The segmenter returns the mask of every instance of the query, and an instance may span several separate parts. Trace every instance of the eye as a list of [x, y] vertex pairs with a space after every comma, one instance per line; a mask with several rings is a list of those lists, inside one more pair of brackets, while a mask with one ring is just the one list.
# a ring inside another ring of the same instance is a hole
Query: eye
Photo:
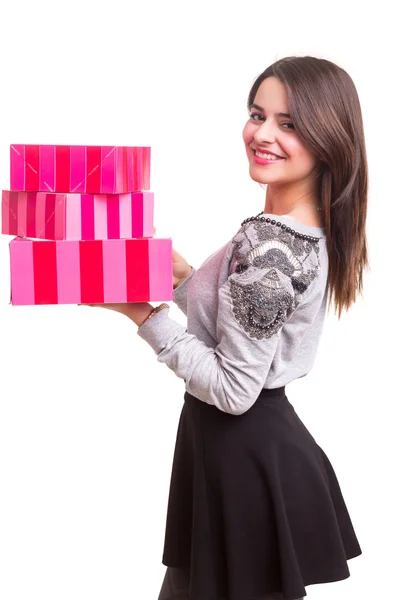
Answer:
[[[263, 121], [265, 120], [265, 116], [259, 113], [251, 113], [249, 116], [250, 119], [254, 121]], [[295, 129], [293, 124], [291, 123], [281, 123], [282, 127], [287, 126], [287, 128]]]
[[[250, 115], [250, 119], [252, 119], [256, 121], [263, 120], [264, 118], [264, 116], [259, 113], [251, 113]], [[258, 118], [259, 117], [261, 118]]]

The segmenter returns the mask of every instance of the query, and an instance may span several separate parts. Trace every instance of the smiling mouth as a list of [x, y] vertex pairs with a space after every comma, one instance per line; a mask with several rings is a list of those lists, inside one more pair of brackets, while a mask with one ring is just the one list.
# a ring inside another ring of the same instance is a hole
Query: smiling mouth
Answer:
[[264, 153], [257, 150], [253, 150], [253, 154], [258, 158], [266, 160], [276, 160], [276, 161], [285, 159], [283, 157], [279, 157], [273, 154], [268, 153]]

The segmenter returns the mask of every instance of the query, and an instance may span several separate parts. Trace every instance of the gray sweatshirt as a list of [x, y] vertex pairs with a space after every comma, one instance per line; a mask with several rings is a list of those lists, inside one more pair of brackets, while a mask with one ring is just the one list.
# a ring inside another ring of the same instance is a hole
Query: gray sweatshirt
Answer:
[[185, 381], [187, 391], [200, 400], [215, 406], [222, 411], [236, 415], [244, 414], [253, 404], [263, 388], [277, 388], [306, 375], [313, 365], [326, 313], [328, 260], [325, 229], [305, 225], [287, 216], [264, 214], [245, 220], [231, 240], [208, 258], [174, 290], [174, 301], [187, 316], [187, 328], [169, 317], [169, 309], [162, 310], [138, 328], [138, 335], [149, 343], [155, 352], [159, 361], [164, 363]]

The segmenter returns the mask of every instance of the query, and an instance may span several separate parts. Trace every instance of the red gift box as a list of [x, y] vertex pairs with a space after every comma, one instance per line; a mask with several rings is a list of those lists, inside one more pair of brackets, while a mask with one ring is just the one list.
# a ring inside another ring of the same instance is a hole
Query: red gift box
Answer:
[[10, 148], [10, 190], [15, 191], [109, 194], [150, 190], [150, 147], [87, 146], [47, 145], [24, 145], [12, 144]]
[[16, 238], [10, 242], [11, 286], [11, 304], [16, 305], [57, 304], [79, 304], [160, 301], [173, 300], [172, 239], [141, 239], [78, 241], [45, 241]]
[[138, 192], [122, 194], [57, 194], [53, 193], [2, 191], [2, 233], [26, 237], [53, 240], [86, 240], [153, 237], [154, 228], [153, 221], [154, 209], [154, 194], [150, 192]]

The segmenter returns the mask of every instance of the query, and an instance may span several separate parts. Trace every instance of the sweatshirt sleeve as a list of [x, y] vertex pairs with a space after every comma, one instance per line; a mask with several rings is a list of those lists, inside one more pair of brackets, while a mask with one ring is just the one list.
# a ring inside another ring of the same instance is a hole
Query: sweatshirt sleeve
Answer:
[[[262, 389], [268, 374], [277, 346], [281, 330], [285, 323], [293, 315], [302, 293], [316, 275], [318, 268], [305, 270], [306, 275], [294, 278], [284, 262], [277, 260], [273, 267], [270, 262], [263, 265], [263, 256], [257, 256], [253, 264], [238, 264], [235, 270], [218, 290], [218, 307], [216, 326], [218, 343], [215, 349], [207, 346], [193, 334], [189, 334], [185, 328], [169, 317], [169, 309], [161, 311], [138, 328], [138, 335], [148, 342], [157, 355], [158, 361], [163, 362], [179, 377], [185, 379], [187, 391], [195, 397], [228, 413], [239, 415], [245, 412], [254, 404]], [[283, 256], [287, 250], [282, 245], [279, 249]]]
[[189, 284], [196, 270], [193, 266], [192, 271], [181, 284], [174, 289], [173, 294], [173, 300], [186, 316], [187, 314], [187, 296]]

